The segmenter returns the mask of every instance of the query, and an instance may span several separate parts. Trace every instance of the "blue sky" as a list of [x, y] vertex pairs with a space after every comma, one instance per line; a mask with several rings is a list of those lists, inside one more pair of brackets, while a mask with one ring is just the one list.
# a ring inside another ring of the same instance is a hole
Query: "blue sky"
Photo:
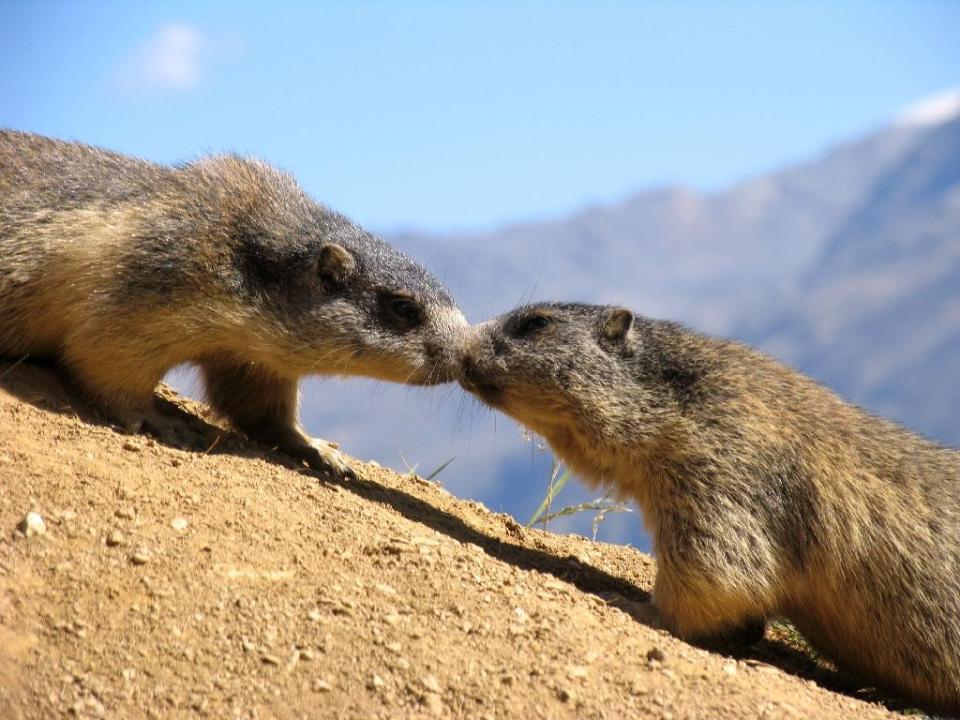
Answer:
[[376, 230], [416, 227], [438, 230], [495, 226], [503, 222], [563, 214], [593, 202], [609, 202], [637, 190], [674, 181], [710, 190], [816, 154], [835, 142], [881, 125], [907, 104], [960, 83], [960, 2], [851, 2], [445, 3], [39, 2], [0, 2], [0, 124], [94, 143], [170, 163], [210, 150], [228, 149], [259, 155], [293, 172], [313, 195]]

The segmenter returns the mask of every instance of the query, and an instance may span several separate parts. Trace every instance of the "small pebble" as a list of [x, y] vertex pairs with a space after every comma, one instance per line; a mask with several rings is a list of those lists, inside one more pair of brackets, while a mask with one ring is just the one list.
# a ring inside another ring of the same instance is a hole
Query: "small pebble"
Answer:
[[136, 514], [133, 508], [129, 507], [122, 507], [115, 511], [116, 518], [131, 520], [134, 519]]
[[181, 517], [175, 517], [171, 522], [171, 527], [175, 530], [179, 532], [185, 531], [189, 524], [185, 518]]
[[133, 452], [139, 452], [143, 449], [140, 443], [132, 439], [127, 439], [123, 444], [123, 449]]
[[115, 547], [121, 545], [126, 541], [122, 533], [118, 530], [114, 530], [106, 537], [106, 544], [111, 547]]
[[59, 513], [59, 522], [71, 522], [77, 519], [77, 513], [73, 511], [69, 510], [64, 510]]
[[147, 548], [142, 546], [137, 548], [131, 556], [131, 562], [136, 565], [143, 565], [149, 562], [152, 558], [152, 552]]
[[735, 661], [728, 661], [723, 664], [722, 671], [730, 675], [735, 675], [737, 672], [737, 667]]
[[312, 689], [317, 692], [330, 692], [332, 689], [332, 685], [327, 681], [321, 678], [318, 678], [313, 681], [312, 685]]
[[26, 537], [41, 536], [45, 534], [47, 529], [45, 520], [38, 512], [28, 512], [20, 522], [17, 527]]
[[431, 694], [424, 696], [422, 703], [430, 713], [432, 716], [439, 716], [443, 714], [444, 710], [443, 701], [439, 695]]
[[661, 648], [657, 647], [652, 647], [648, 652], [646, 657], [648, 661], [651, 661], [663, 663], [666, 662], [666, 655]]
[[441, 694], [442, 689], [436, 677], [433, 674], [424, 676], [421, 680], [424, 689], [430, 693]]

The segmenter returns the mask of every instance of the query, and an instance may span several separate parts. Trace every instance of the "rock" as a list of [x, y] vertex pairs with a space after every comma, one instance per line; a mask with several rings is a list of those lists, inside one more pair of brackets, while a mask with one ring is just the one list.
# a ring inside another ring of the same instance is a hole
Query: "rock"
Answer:
[[331, 683], [326, 680], [322, 678], [318, 678], [313, 681], [312, 685], [312, 689], [316, 692], [329, 692], [333, 689]]
[[661, 663], [665, 663], [667, 659], [666, 655], [662, 649], [655, 646], [649, 650], [646, 657], [648, 661]]
[[136, 565], [143, 565], [149, 562], [152, 558], [152, 552], [144, 546], [139, 546], [130, 557], [131, 562]]
[[185, 531], [189, 524], [189, 522], [185, 518], [179, 517], [175, 517], [171, 522], [171, 527], [175, 530], [179, 532]]
[[519, 624], [513, 623], [508, 626], [508, 631], [511, 636], [517, 637], [523, 635], [526, 631], [525, 627]]
[[58, 523], [73, 522], [77, 517], [77, 513], [71, 510], [62, 510], [58, 515]]
[[733, 675], [737, 674], [737, 667], [736, 662], [731, 660], [724, 663], [722, 668], [723, 672], [729, 675]]
[[586, 678], [588, 674], [588, 668], [582, 665], [570, 664], [566, 666], [566, 673], [568, 678], [572, 680], [577, 680]]
[[382, 690], [386, 684], [382, 677], [375, 673], [367, 684], [368, 689], [373, 690]]
[[132, 520], [135, 518], [136, 514], [133, 508], [129, 507], [122, 507], [115, 511], [115, 516], [121, 519]]
[[439, 716], [443, 714], [444, 710], [443, 702], [440, 696], [435, 694], [429, 694], [423, 697], [422, 703], [429, 713], [434, 716]]
[[142, 445], [137, 441], [131, 438], [126, 440], [123, 444], [123, 449], [133, 452], [140, 452], [142, 449]]
[[125, 538], [122, 533], [118, 530], [114, 530], [106, 537], [106, 544], [111, 547], [115, 547], [124, 544]]
[[414, 545], [428, 547], [438, 547], [440, 543], [437, 539], [424, 536], [414, 536], [410, 538], [410, 543]]
[[632, 679], [628, 684], [628, 692], [634, 696], [643, 696], [648, 694], [649, 690], [644, 684], [636, 679]]
[[45, 535], [47, 530], [46, 523], [44, 519], [39, 513], [31, 511], [24, 516], [18, 524], [17, 528], [23, 533], [25, 537], [32, 537]]
[[440, 694], [442, 689], [437, 679], [434, 675], [430, 674], [421, 678], [421, 683], [424, 689], [429, 693]]

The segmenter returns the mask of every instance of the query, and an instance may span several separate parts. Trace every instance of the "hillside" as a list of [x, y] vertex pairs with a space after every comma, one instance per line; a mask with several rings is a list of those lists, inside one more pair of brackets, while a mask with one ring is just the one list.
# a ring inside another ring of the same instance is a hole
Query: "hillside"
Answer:
[[[0, 717], [16, 720], [79, 717], [393, 718], [398, 717], [503, 718], [883, 718], [891, 715], [883, 708], [814, 684], [854, 693], [852, 680], [829, 672], [772, 635], [737, 661], [691, 647], [660, 630], [648, 602], [654, 561], [635, 550], [530, 530], [473, 502], [461, 502], [434, 483], [358, 461], [359, 480], [333, 484], [202, 419], [203, 408], [164, 391], [169, 423], [164, 440], [123, 435], [95, 422], [46, 369], [5, 365], [0, 366], [0, 621]], [[45, 518], [46, 533], [27, 536], [15, 529], [30, 510]]]

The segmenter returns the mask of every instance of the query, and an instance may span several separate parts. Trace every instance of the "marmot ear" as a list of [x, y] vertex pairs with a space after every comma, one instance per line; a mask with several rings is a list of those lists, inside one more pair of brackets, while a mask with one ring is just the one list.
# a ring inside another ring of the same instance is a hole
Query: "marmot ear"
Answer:
[[352, 254], [341, 245], [333, 243], [327, 243], [321, 246], [319, 253], [317, 270], [322, 280], [338, 287], [342, 286], [353, 277], [356, 271], [356, 261]]
[[602, 320], [600, 330], [602, 338], [606, 341], [620, 345], [625, 344], [627, 336], [633, 325], [634, 319], [634, 315], [630, 310], [623, 308], [615, 308], [608, 311]]

